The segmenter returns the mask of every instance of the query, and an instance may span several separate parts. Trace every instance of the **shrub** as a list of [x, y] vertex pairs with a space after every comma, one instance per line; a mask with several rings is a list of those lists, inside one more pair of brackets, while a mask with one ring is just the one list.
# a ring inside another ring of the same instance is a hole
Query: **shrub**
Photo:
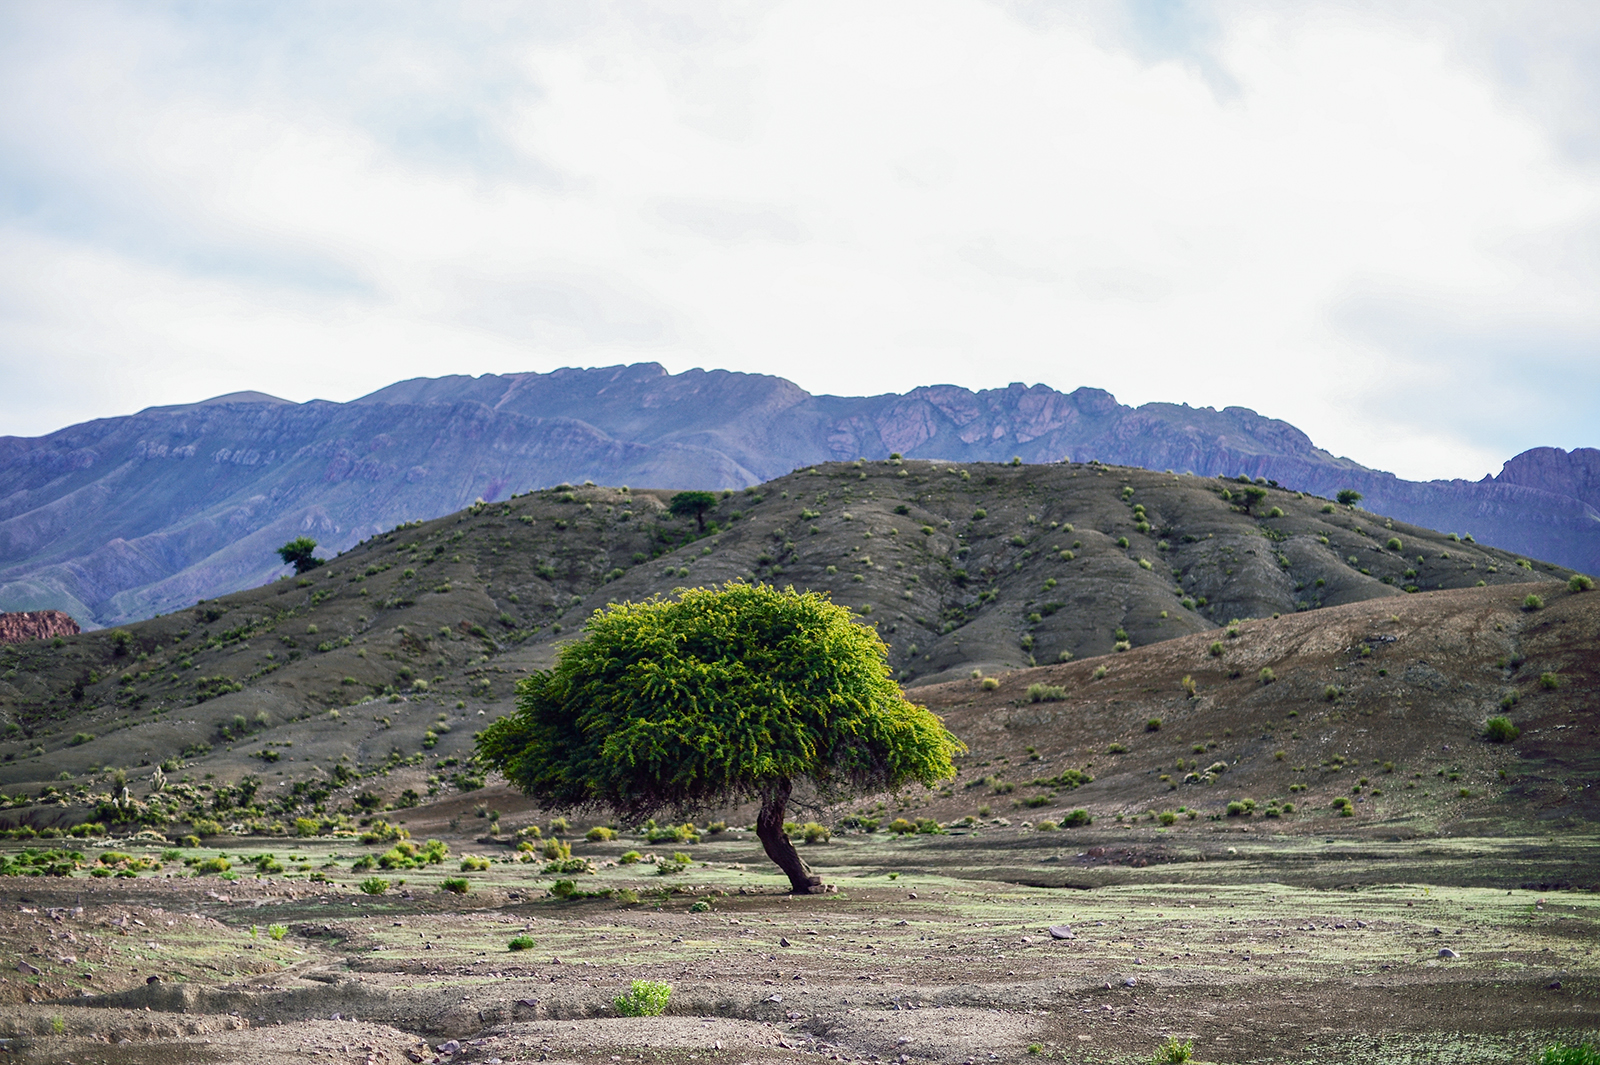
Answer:
[[1539, 680], [1541, 687], [1547, 690], [1556, 690], [1561, 685], [1561, 678], [1557, 673], [1551, 672], [1546, 672], [1541, 674]]
[[1569, 579], [1568, 585], [1569, 591], [1576, 593], [1592, 590], [1594, 586], [1594, 581], [1588, 576], [1581, 574], [1576, 574]]
[[1080, 827], [1091, 823], [1092, 819], [1087, 810], [1080, 808], [1071, 811], [1063, 817], [1060, 823], [1063, 827]]
[[444, 878], [440, 885], [440, 890], [458, 895], [464, 895], [470, 892], [470, 882], [464, 877]]
[[616, 839], [616, 832], [612, 829], [606, 826], [593, 826], [585, 835], [586, 840], [593, 842], [608, 842]]
[[544, 843], [541, 853], [543, 858], [549, 861], [559, 861], [571, 858], [571, 847], [569, 843], [552, 837]]
[[888, 831], [896, 835], [905, 835], [914, 833], [918, 830], [916, 824], [904, 818], [897, 818], [889, 824]]
[[83, 732], [78, 732], [73, 735], [69, 741], [69, 746], [77, 746], [85, 744], [95, 739], [95, 734]]
[[361, 891], [372, 896], [378, 896], [384, 894], [390, 886], [390, 881], [377, 877], [371, 877], [358, 884]]
[[642, 854], [636, 850], [629, 850], [621, 855], [618, 860], [620, 865], [628, 865], [638, 863], [642, 858]]
[[1520, 735], [1520, 730], [1505, 716], [1496, 716], [1488, 719], [1485, 725], [1483, 736], [1487, 741], [1494, 743], [1505, 743], [1515, 741]]
[[460, 870], [464, 872], [474, 871], [481, 872], [487, 871], [490, 867], [490, 863], [488, 859], [480, 856], [469, 856], [463, 858], [460, 863]]
[[1544, 605], [1543, 600], [1537, 594], [1529, 594], [1523, 601], [1523, 608], [1528, 611], [1536, 611], [1542, 609]]
[[1028, 687], [1026, 694], [1029, 702], [1036, 703], [1041, 702], [1060, 701], [1067, 698], [1067, 693], [1065, 688], [1061, 686], [1055, 686], [1042, 683], [1034, 683]]
[[669, 983], [643, 980], [633, 980], [629, 993], [614, 999], [614, 1005], [619, 1015], [626, 1016], [658, 1016], [664, 1013], [673, 990]]
[[515, 937], [510, 940], [508, 944], [508, 949], [514, 952], [518, 952], [531, 949], [535, 946], [535, 940], [530, 936], [523, 934]]
[[1269, 667], [1264, 667], [1260, 670], [1259, 677], [1261, 684], [1269, 684], [1273, 682], [1277, 679], [1273, 670]]
[[1398, 537], [1392, 537], [1386, 542], [1386, 546], [1389, 550], [1397, 552], [1403, 550], [1403, 543]]
[[1182, 1065], [1193, 1060], [1193, 1041], [1180, 1041], [1176, 1036], [1172, 1036], [1159, 1046], [1151, 1060], [1153, 1065]]
[[1178, 818], [1176, 813], [1169, 811], [1163, 811], [1158, 815], [1158, 819], [1163, 826], [1169, 826], [1175, 823]]
[[1160, 731], [1163, 721], [1159, 718], [1149, 718], [1146, 723], [1146, 731], [1153, 732]]
[[288, 928], [280, 924], [269, 924], [267, 931], [269, 936], [273, 941], [278, 942], [282, 941], [288, 933]]
[[999, 679], [992, 677], [985, 677], [981, 683], [982, 689], [988, 691], [992, 691], [998, 689], [1000, 685]]
[[827, 827], [817, 822], [807, 822], [802, 829], [802, 835], [807, 844], [826, 843], [831, 840], [831, 832]]
[[1545, 1047], [1536, 1065], [1600, 1065], [1600, 1046], [1585, 1041], [1578, 1044], [1552, 1044]]
[[231, 862], [224, 857], [218, 856], [199, 861], [194, 867], [194, 876], [211, 875], [220, 875], [231, 871]]
[[1364, 498], [1363, 494], [1358, 491], [1351, 489], [1343, 489], [1337, 493], [1336, 498], [1339, 503], [1346, 506], [1352, 506], [1360, 501]]
[[1213, 641], [1209, 647], [1209, 652], [1212, 657], [1220, 657], [1224, 652], [1224, 644], [1220, 641]]

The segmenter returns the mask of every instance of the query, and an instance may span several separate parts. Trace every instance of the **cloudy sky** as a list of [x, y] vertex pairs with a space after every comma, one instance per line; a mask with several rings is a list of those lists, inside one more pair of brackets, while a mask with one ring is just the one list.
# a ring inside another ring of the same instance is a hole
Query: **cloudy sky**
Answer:
[[1247, 406], [1296, 423], [1327, 449], [1409, 477], [1480, 477], [1530, 445], [1600, 446], [1600, 13], [1594, 3], [1041, 2], [499, 3], [2, 3], [0, 19], [0, 435], [34, 435], [89, 418], [252, 388], [294, 399], [349, 399], [401, 378], [647, 361], [782, 375], [817, 393], [901, 392], [920, 384], [1102, 386], [1125, 401]]

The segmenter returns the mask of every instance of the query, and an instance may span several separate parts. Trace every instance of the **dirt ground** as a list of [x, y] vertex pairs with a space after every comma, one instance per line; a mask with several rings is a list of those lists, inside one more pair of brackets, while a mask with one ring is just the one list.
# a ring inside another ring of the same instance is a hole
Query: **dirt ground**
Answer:
[[[804, 849], [837, 893], [791, 898], [750, 833], [734, 829], [693, 844], [650, 845], [636, 836], [574, 847], [597, 871], [567, 877], [592, 897], [562, 900], [549, 893], [556, 878], [495, 843], [455, 840], [444, 864], [386, 872], [387, 893], [361, 894], [351, 860], [377, 849], [326, 840], [227, 848], [239, 880], [192, 876], [178, 859], [136, 878], [10, 877], [0, 880], [0, 1047], [16, 1062], [610, 1062], [1022, 1062], [1034, 1056], [1069, 1062], [1147, 1062], [1167, 1037], [1193, 1041], [1196, 1060], [1217, 1063], [1525, 1062], [1550, 1040], [1575, 1041], [1600, 1031], [1600, 899], [1591, 891], [1540, 889], [1600, 867], [1600, 840], [1588, 834], [1411, 840], [1241, 832], [1227, 823], [1178, 831], [1117, 826], [1046, 835], [999, 824], [941, 835], [852, 834]], [[638, 978], [673, 986], [665, 1017], [621, 1017], [612, 1004]], [[285, 872], [257, 878], [247, 861], [270, 848]], [[439, 890], [446, 877], [466, 877], [467, 895]], [[488, 869], [460, 869], [466, 856], [489, 858]]]

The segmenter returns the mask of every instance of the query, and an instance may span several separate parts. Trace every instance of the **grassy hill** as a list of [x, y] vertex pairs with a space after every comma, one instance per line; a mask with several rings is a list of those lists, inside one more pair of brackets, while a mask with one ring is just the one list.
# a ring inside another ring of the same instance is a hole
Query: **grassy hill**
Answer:
[[[950, 718], [979, 761], [1028, 756], [987, 746], [989, 734], [1078, 759], [1154, 716], [1176, 720], [1210, 706], [1254, 730], [1253, 706], [1271, 712], [1334, 687], [1332, 733], [1373, 727], [1348, 707], [1376, 662], [1395, 673], [1377, 685], [1472, 687], [1474, 701], [1449, 711], [1472, 726], [1538, 663], [1520, 644], [1544, 618], [1593, 619], [1579, 608], [1599, 596], [1569, 595], [1565, 570], [1273, 486], [1090, 464], [964, 466], [895, 460], [814, 466], [718, 500], [704, 524], [670, 515], [667, 492], [566, 485], [379, 534], [314, 571], [133, 625], [0, 650], [0, 791], [29, 797], [0, 812], [8, 824], [56, 825], [135, 818], [165, 826], [208, 820], [258, 831], [287, 830], [299, 815], [329, 827], [398, 803], [406, 818], [457, 817], [488, 797], [509, 813], [516, 800], [486, 783], [471, 759], [472, 733], [510, 708], [517, 676], [545, 665], [603, 604], [742, 578], [828, 591], [881, 632], [900, 680]], [[1502, 649], [1445, 665], [1389, 662], [1410, 647], [1391, 615], [1449, 629], [1495, 617]], [[1034, 677], [1067, 690], [1058, 703], [1013, 705]], [[1224, 745], [1216, 727], [1162, 725], [1159, 736]], [[1405, 743], [1425, 742], [1438, 722], [1432, 709], [1403, 718]], [[966, 680], [972, 671], [1012, 673], [994, 694]], [[1167, 708], [1189, 674], [1202, 694]], [[1548, 612], [1515, 609], [1530, 592], [1551, 602]], [[1097, 781], [1096, 794], [1132, 803], [1134, 795]], [[1369, 639], [1331, 635], [1350, 617]], [[1275, 661], [1281, 680], [1262, 686], [1258, 670]], [[123, 779], [135, 804], [118, 807]]]

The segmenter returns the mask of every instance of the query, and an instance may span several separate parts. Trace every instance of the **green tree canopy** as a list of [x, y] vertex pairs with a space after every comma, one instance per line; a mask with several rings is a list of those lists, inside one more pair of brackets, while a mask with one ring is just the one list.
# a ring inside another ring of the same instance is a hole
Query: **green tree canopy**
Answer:
[[821, 801], [918, 782], [929, 786], [955, 775], [951, 757], [965, 748], [930, 711], [907, 701], [891, 676], [882, 639], [822, 595], [733, 582], [721, 589], [690, 589], [679, 599], [616, 604], [591, 616], [583, 639], [563, 649], [553, 669], [532, 674], [518, 685], [517, 711], [487, 727], [478, 742], [480, 757], [542, 806], [560, 809], [601, 808], [634, 822], [660, 814], [684, 817], [753, 800], [761, 802], [756, 828], [767, 853], [788, 874], [797, 893], [821, 889], [783, 831], [784, 816], [796, 783], [808, 783]]
[[1336, 498], [1341, 505], [1352, 506], [1360, 501], [1364, 498], [1363, 494], [1358, 491], [1351, 489], [1343, 489], [1338, 492]]
[[681, 517], [692, 517], [696, 520], [699, 530], [703, 532], [705, 527], [705, 514], [716, 505], [717, 499], [713, 493], [706, 491], [683, 491], [673, 496], [669, 502], [669, 510], [673, 515]]
[[1244, 505], [1246, 512], [1250, 512], [1254, 506], [1268, 497], [1268, 489], [1252, 485], [1242, 489], [1245, 500]]
[[314, 557], [313, 552], [317, 545], [316, 541], [302, 536], [285, 544], [277, 549], [277, 553], [285, 564], [293, 565], [297, 574], [302, 574], [323, 564], [323, 560]]

